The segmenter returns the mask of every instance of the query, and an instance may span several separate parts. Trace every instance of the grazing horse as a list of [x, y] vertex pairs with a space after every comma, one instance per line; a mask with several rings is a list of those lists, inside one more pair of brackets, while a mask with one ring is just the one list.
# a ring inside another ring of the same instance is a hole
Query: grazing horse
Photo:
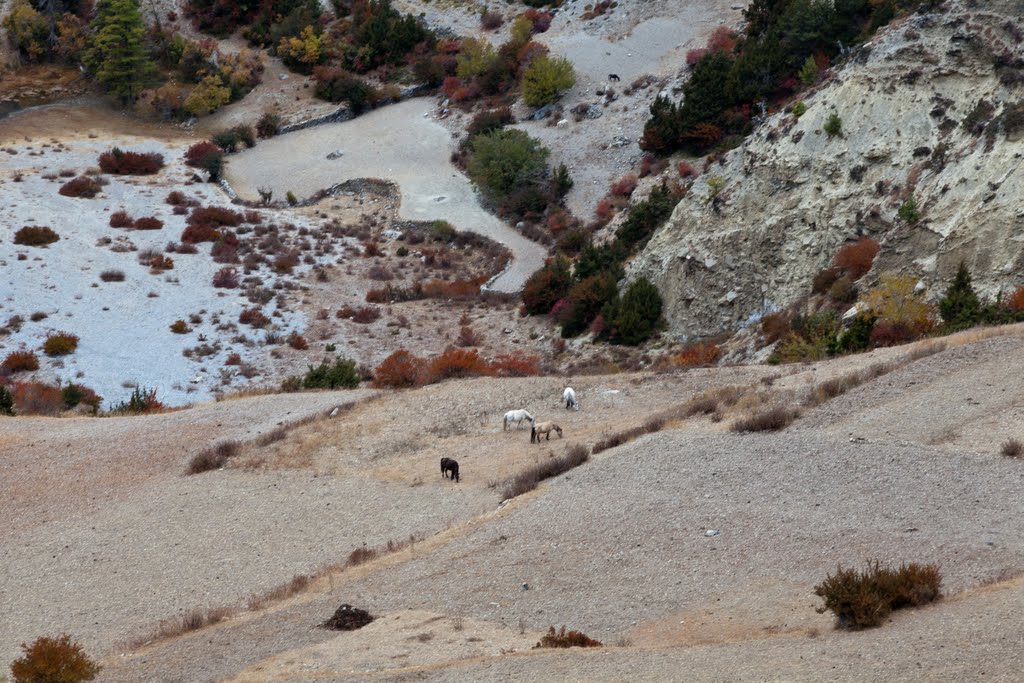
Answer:
[[541, 435], [546, 435], [546, 440], [550, 440], [550, 434], [553, 430], [561, 437], [563, 436], [561, 427], [551, 421], [537, 424], [534, 425], [531, 430], [531, 443], [539, 443]]
[[563, 393], [563, 399], [566, 409], [580, 410], [575, 391], [570, 387], [566, 387]]
[[503, 431], [507, 431], [511, 423], [515, 422], [517, 427], [521, 426], [523, 420], [529, 421], [532, 425], [535, 421], [534, 417], [524, 409], [508, 411], [504, 416], [503, 421]]
[[607, 75], [610, 82], [618, 82], [621, 80], [618, 74], [611, 73]]
[[448, 478], [448, 474], [450, 473], [451, 477], [455, 482], [459, 482], [459, 466], [458, 462], [450, 458], [445, 457], [440, 459], [440, 466], [443, 478]]

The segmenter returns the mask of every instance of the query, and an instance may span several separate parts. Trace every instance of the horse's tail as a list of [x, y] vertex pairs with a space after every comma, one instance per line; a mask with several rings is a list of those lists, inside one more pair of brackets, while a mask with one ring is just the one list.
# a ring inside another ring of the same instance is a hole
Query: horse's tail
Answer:
[[536, 427], [534, 424], [532, 427], [531, 425], [531, 443], [534, 443], [536, 439], [537, 434]]

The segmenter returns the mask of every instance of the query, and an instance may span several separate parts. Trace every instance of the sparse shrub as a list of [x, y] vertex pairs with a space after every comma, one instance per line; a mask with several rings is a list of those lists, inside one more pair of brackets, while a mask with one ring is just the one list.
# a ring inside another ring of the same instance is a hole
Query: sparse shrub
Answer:
[[309, 389], [319, 388], [332, 389], [340, 388], [355, 389], [360, 385], [360, 377], [354, 360], [345, 358], [337, 358], [333, 364], [324, 359], [318, 367], [308, 366], [308, 370], [302, 381], [302, 387]]
[[1015, 439], [1010, 439], [1002, 444], [1000, 450], [1001, 454], [1008, 457], [1019, 458], [1024, 454], [1024, 444]]
[[34, 371], [39, 369], [39, 363], [37, 355], [30, 351], [13, 351], [7, 355], [0, 368], [5, 374], [13, 374], [19, 372], [27, 372]]
[[10, 668], [14, 683], [77, 683], [93, 680], [102, 668], [88, 657], [81, 646], [65, 633], [55, 638], [47, 637], [39, 637], [30, 644], [21, 644], [23, 655], [11, 664]]
[[843, 132], [842, 127], [842, 120], [838, 113], [833, 111], [828, 117], [823, 127], [824, 130], [829, 137], [842, 137]]
[[492, 31], [503, 26], [504, 20], [500, 12], [493, 11], [486, 11], [481, 14], [480, 20], [481, 28], [487, 31]]
[[164, 410], [165, 406], [157, 397], [157, 389], [147, 389], [143, 387], [136, 386], [128, 400], [115, 405], [110, 411], [113, 414], [129, 414], [134, 415], [154, 413]]
[[428, 376], [426, 361], [405, 350], [400, 350], [391, 354], [374, 370], [372, 383], [375, 388], [407, 388], [419, 386], [426, 383]]
[[830, 610], [837, 616], [837, 627], [857, 630], [879, 626], [894, 609], [922, 606], [941, 598], [941, 573], [939, 567], [933, 564], [903, 564], [897, 569], [883, 567], [878, 560], [868, 563], [865, 570], [845, 569], [840, 565], [834, 574], [828, 574], [825, 580], [814, 588], [815, 594], [823, 598], [825, 604], [818, 611]]
[[868, 237], [863, 237], [855, 243], [845, 245], [839, 249], [833, 260], [833, 264], [836, 268], [841, 269], [848, 278], [853, 281], [858, 280], [871, 269], [875, 258], [880, 250], [878, 242]]
[[535, 376], [540, 374], [540, 363], [538, 357], [519, 351], [508, 354], [498, 354], [491, 360], [491, 369], [496, 376], [503, 377], [520, 377]]
[[185, 334], [191, 331], [191, 329], [185, 321], [181, 319], [177, 320], [169, 326], [170, 331], [175, 334]]
[[174, 261], [169, 257], [157, 254], [148, 260], [147, 264], [150, 268], [152, 273], [156, 273], [166, 271], [174, 268]]
[[798, 102], [794, 104], [791, 111], [795, 118], [799, 119], [807, 110], [806, 104], [802, 101], [798, 101]]
[[46, 226], [25, 226], [15, 232], [13, 239], [14, 244], [26, 246], [44, 246], [56, 242], [60, 239], [59, 235], [53, 230]]
[[239, 323], [249, 325], [254, 328], [263, 328], [270, 324], [270, 319], [257, 308], [249, 308], [242, 311], [239, 316]]
[[110, 269], [112, 270], [108, 270], [102, 271], [99, 276], [100, 280], [104, 282], [123, 282], [125, 279], [125, 275], [123, 271]]
[[132, 228], [134, 225], [134, 221], [126, 211], [122, 210], [119, 210], [112, 213], [109, 219], [109, 226], [113, 228]]
[[481, 111], [474, 116], [467, 129], [467, 137], [470, 139], [477, 135], [486, 134], [499, 130], [510, 124], [514, 123], [515, 119], [508, 107], [504, 107], [498, 109]]
[[684, 161], [680, 161], [677, 165], [677, 170], [681, 178], [689, 178], [695, 175], [695, 171], [693, 167], [690, 163]]
[[86, 176], [79, 176], [61, 186], [58, 191], [60, 195], [75, 198], [92, 198], [101, 192], [102, 188], [101, 184], [93, 178]]
[[471, 326], [463, 325], [460, 329], [456, 344], [461, 347], [474, 347], [478, 346], [482, 343], [482, 339], [481, 335], [474, 331]]
[[239, 277], [236, 269], [231, 267], [224, 267], [217, 271], [213, 277], [212, 283], [215, 288], [237, 288], [239, 285]]
[[576, 445], [566, 450], [564, 455], [547, 459], [517, 475], [508, 483], [502, 493], [503, 498], [509, 499], [535, 489], [540, 482], [559, 475], [583, 464], [589, 460], [590, 454], [588, 448], [582, 445]]
[[134, 224], [134, 228], [138, 230], [158, 230], [162, 228], [164, 224], [162, 220], [152, 216], [142, 217], [135, 220]]
[[77, 348], [79, 337], [73, 334], [66, 332], [56, 332], [49, 334], [43, 344], [43, 351], [49, 356], [57, 356], [72, 354]]
[[289, 335], [287, 341], [290, 347], [297, 350], [304, 350], [308, 349], [308, 342], [302, 335], [295, 331], [292, 331]]
[[244, 220], [244, 215], [240, 213], [224, 207], [212, 206], [208, 207], [197, 207], [192, 210], [188, 218], [189, 225], [207, 225], [219, 228], [225, 226], [235, 227], [241, 224]]
[[564, 624], [559, 631], [556, 631], [554, 626], [550, 626], [547, 635], [543, 636], [534, 648], [558, 648], [581, 647], [601, 647], [602, 643], [585, 635], [581, 632], [577, 631], [566, 631]]
[[797, 410], [780, 406], [776, 406], [739, 420], [731, 425], [731, 430], [735, 432], [776, 431], [782, 430], [794, 421], [800, 415]]
[[915, 224], [920, 220], [921, 215], [914, 197], [910, 196], [901, 204], [897, 212], [898, 217], [905, 222], [909, 224]]
[[23, 415], [58, 415], [64, 407], [64, 401], [61, 389], [59, 385], [36, 381], [19, 381], [14, 383], [13, 390], [14, 407], [17, 413]]
[[430, 365], [430, 374], [431, 381], [440, 381], [444, 379], [484, 376], [489, 376], [493, 374], [491, 367], [487, 362], [477, 351], [461, 349], [450, 347], [432, 361]]
[[165, 201], [168, 205], [175, 206], [185, 206], [189, 205], [190, 201], [183, 192], [175, 190], [170, 192], [165, 199]]
[[142, 153], [127, 151], [127, 152], [115, 147], [110, 151], [100, 154], [98, 161], [101, 170], [105, 173], [125, 175], [149, 175], [157, 173], [164, 165], [163, 155], [156, 153]]
[[221, 442], [212, 447], [204, 449], [193, 457], [186, 472], [191, 475], [222, 468], [229, 460], [237, 455], [241, 449], [241, 444], [233, 440]]
[[882, 335], [886, 329], [894, 329], [898, 325], [915, 339], [933, 329], [933, 309], [916, 290], [917, 279], [911, 276], [898, 275], [893, 273], [881, 273], [879, 285], [866, 292], [861, 299], [864, 304], [878, 319], [872, 335]]
[[295, 206], [298, 202], [296, 195], [292, 191], [288, 191], [286, 194], [286, 200], [290, 206]]
[[74, 408], [80, 404], [90, 406], [95, 414], [98, 410], [99, 406], [102, 402], [102, 397], [98, 396], [93, 390], [87, 387], [69, 382], [61, 391], [61, 396], [64, 403], [64, 407], [68, 409]]
[[613, 196], [624, 197], [630, 197], [634, 191], [637, 185], [637, 176], [629, 174], [612, 183], [610, 187], [610, 192]]
[[256, 131], [258, 136], [265, 139], [275, 136], [281, 125], [281, 117], [277, 113], [271, 112], [265, 112], [260, 118], [256, 125]]

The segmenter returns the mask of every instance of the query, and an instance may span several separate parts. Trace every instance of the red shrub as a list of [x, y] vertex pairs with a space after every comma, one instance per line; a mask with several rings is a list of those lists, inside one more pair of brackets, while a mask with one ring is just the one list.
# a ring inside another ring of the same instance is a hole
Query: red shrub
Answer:
[[238, 274], [235, 268], [226, 267], [219, 270], [214, 274], [212, 282], [213, 286], [217, 288], [237, 288], [239, 284]]
[[622, 177], [617, 181], [613, 182], [610, 188], [610, 192], [613, 196], [628, 197], [635, 191], [637, 184], [637, 180], [636, 176], [630, 174]]
[[684, 161], [680, 161], [677, 165], [677, 170], [681, 178], [687, 178], [693, 176], [696, 172], [690, 163]]
[[699, 342], [687, 346], [681, 351], [671, 357], [670, 364], [675, 367], [688, 368], [706, 366], [714, 364], [720, 356], [721, 351], [718, 345], [710, 342]]
[[656, 156], [650, 153], [646, 153], [642, 158], [639, 171], [639, 177], [642, 178], [652, 175], [656, 176], [663, 172], [668, 164], [667, 160]]
[[685, 57], [685, 59], [687, 66], [692, 67], [696, 65], [708, 52], [707, 48], [696, 48], [688, 51]]
[[255, 328], [262, 328], [267, 326], [270, 322], [270, 318], [263, 314], [261, 310], [257, 308], [250, 308], [242, 311], [239, 316], [239, 323], [249, 325]]
[[723, 130], [717, 125], [704, 123], [698, 125], [693, 129], [681, 136], [681, 140], [686, 144], [702, 149], [707, 149], [715, 145], [723, 138], [724, 134]]
[[442, 89], [447, 97], [454, 100], [456, 92], [464, 87], [462, 80], [454, 76], [446, 77], [442, 85]]
[[12, 390], [15, 412], [24, 415], [28, 414], [49, 415], [59, 414], [63, 410], [65, 403], [61, 388], [56, 385], [52, 385], [41, 382], [20, 382], [15, 382]]
[[382, 253], [379, 242], [375, 240], [367, 240], [361, 243], [364, 249], [363, 254], [364, 257], [372, 257], [381, 256]]
[[381, 317], [381, 312], [379, 307], [373, 306], [365, 306], [356, 308], [346, 305], [337, 311], [336, 317], [342, 319], [348, 319], [360, 324], [368, 324], [373, 322]]
[[174, 265], [173, 259], [162, 255], [157, 255], [150, 259], [147, 265], [149, 266], [154, 273], [173, 269]]
[[204, 141], [191, 145], [185, 153], [185, 161], [187, 165], [195, 167], [201, 166], [204, 159], [211, 154], [222, 154], [223, 152], [220, 147], [208, 141]]
[[134, 222], [130, 215], [125, 210], [120, 210], [111, 214], [109, 221], [110, 228], [133, 228]]
[[303, 336], [293, 330], [287, 340], [290, 347], [297, 350], [304, 350], [308, 349], [308, 343]]
[[92, 178], [85, 176], [79, 176], [61, 186], [58, 191], [60, 195], [77, 198], [93, 198], [100, 192], [102, 188], [99, 182]]
[[135, 229], [140, 230], [158, 230], [162, 228], [164, 224], [162, 220], [152, 216], [142, 217], [135, 220], [134, 225]]
[[221, 234], [215, 227], [208, 225], [188, 225], [181, 234], [181, 242], [193, 244], [203, 242], [215, 242], [220, 239]]
[[231, 353], [225, 361], [225, 365], [230, 366], [234, 366], [241, 365], [241, 358], [240, 354], [236, 352], [237, 353]]
[[60, 238], [58, 234], [48, 226], [25, 226], [14, 233], [13, 243], [26, 246], [44, 246], [59, 241]]
[[547, 226], [549, 230], [553, 235], [557, 235], [567, 229], [571, 223], [571, 215], [567, 212], [563, 210], [556, 210], [548, 217]]
[[919, 335], [909, 326], [903, 323], [899, 322], [884, 320], [880, 320], [873, 327], [869, 338], [871, 346], [882, 347], [894, 346], [908, 343], [917, 339]]
[[614, 207], [610, 200], [606, 198], [602, 198], [598, 203], [594, 214], [601, 223], [606, 223], [611, 220], [615, 213]]
[[450, 347], [430, 363], [430, 376], [433, 382], [449, 378], [487, 376], [493, 375], [493, 371], [485, 359], [475, 350], [469, 350]]
[[215, 227], [229, 226], [234, 227], [239, 225], [243, 222], [244, 218], [243, 214], [223, 207], [211, 206], [213, 207], [198, 207], [193, 209], [187, 220], [188, 224], [193, 225], [209, 225]]
[[846, 276], [855, 281], [859, 279], [871, 269], [874, 260], [880, 249], [877, 241], [867, 237], [862, 237], [857, 243], [847, 244], [840, 248], [833, 260], [833, 265], [843, 270]]
[[176, 190], [169, 193], [165, 199], [166, 203], [173, 206], [187, 206], [188, 200], [183, 192]]
[[125, 152], [116, 147], [110, 151], [102, 153], [99, 157], [99, 166], [104, 173], [131, 175], [148, 175], [157, 173], [164, 166], [164, 157], [158, 153], [149, 153]]
[[229, 236], [234, 237], [231, 233], [222, 233], [221, 238], [216, 241], [211, 249], [210, 253], [213, 260], [218, 263], [238, 263], [237, 237], [233, 242], [229, 239], [224, 239]]
[[501, 377], [518, 377], [535, 376], [540, 374], [539, 358], [533, 355], [529, 355], [521, 351], [517, 351], [510, 354], [497, 354], [491, 362], [491, 368], [494, 374]]
[[0, 365], [0, 369], [5, 374], [11, 374], [24, 371], [33, 371], [38, 370], [39, 366], [38, 358], [35, 353], [28, 351], [15, 351], [10, 353]]
[[736, 45], [736, 34], [732, 29], [726, 26], [719, 26], [713, 33], [708, 42], [707, 47], [708, 51], [715, 51], [732, 52]]
[[1011, 296], [1007, 299], [1007, 307], [1015, 311], [1024, 311], [1024, 285], [1015, 290]]
[[549, 28], [552, 20], [552, 16], [550, 12], [540, 10], [533, 8], [529, 8], [520, 15], [531, 21], [533, 34], [546, 32]]
[[372, 385], [377, 388], [406, 388], [419, 386], [425, 384], [427, 379], [427, 367], [425, 361], [404, 350], [399, 350], [387, 357], [374, 371]]
[[299, 262], [299, 254], [295, 251], [291, 251], [286, 253], [280, 254], [275, 257], [271, 265], [274, 271], [282, 274], [291, 273], [294, 268]]

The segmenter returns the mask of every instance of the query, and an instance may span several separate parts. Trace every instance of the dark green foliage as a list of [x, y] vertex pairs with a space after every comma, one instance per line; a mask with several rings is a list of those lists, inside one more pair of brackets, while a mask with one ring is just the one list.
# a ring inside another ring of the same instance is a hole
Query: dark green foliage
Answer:
[[93, 35], [84, 60], [95, 76], [96, 80], [112, 94], [128, 102], [133, 101], [143, 89], [153, 81], [157, 70], [143, 43], [145, 28], [137, 0], [103, 0], [98, 3], [96, 16], [91, 24]]
[[618, 239], [626, 249], [631, 251], [642, 249], [656, 228], [669, 218], [678, 201], [664, 183], [659, 187], [654, 189], [647, 199], [632, 206], [628, 216], [616, 233]]
[[467, 139], [470, 139], [477, 135], [484, 135], [504, 128], [515, 121], [514, 117], [508, 107], [504, 107], [499, 109], [481, 111], [474, 116], [467, 129]]
[[613, 342], [630, 346], [636, 346], [648, 340], [662, 325], [662, 314], [663, 302], [657, 289], [646, 277], [640, 277], [631, 284], [621, 298], [617, 298], [607, 304], [603, 312], [608, 325], [608, 335]]
[[320, 98], [330, 102], [347, 102], [353, 114], [359, 115], [368, 107], [373, 90], [371, 86], [359, 78], [340, 69], [329, 67], [318, 67], [313, 71], [316, 82], [315, 94]]
[[163, 404], [157, 398], [157, 389], [148, 390], [137, 386], [129, 398], [127, 402], [121, 402], [110, 409], [110, 413], [123, 415], [126, 414], [144, 414], [157, 411], [163, 409]]
[[566, 165], [563, 163], [556, 168], [552, 177], [552, 184], [555, 194], [560, 197], [564, 197], [574, 185], [572, 178]]
[[388, 0], [371, 0], [365, 3], [359, 2], [353, 5], [353, 35], [356, 51], [351, 60], [351, 67], [358, 72], [364, 72], [385, 64], [399, 65], [408, 53], [418, 44], [433, 39], [432, 34], [422, 27], [411, 14], [402, 15], [392, 8]]
[[237, 151], [240, 144], [244, 144], [247, 148], [255, 145], [255, 134], [253, 130], [250, 126], [242, 124], [215, 134], [212, 138], [213, 143], [228, 153], [233, 153]]
[[256, 127], [256, 132], [260, 138], [270, 138], [277, 134], [277, 132], [281, 125], [281, 117], [277, 113], [271, 112], [265, 112], [258, 121]]
[[818, 611], [830, 610], [837, 616], [837, 627], [857, 630], [878, 626], [896, 609], [921, 606], [941, 598], [941, 573], [937, 565], [903, 564], [897, 569], [882, 567], [878, 561], [868, 563], [865, 570], [845, 569], [840, 565], [834, 574], [829, 574], [823, 582], [815, 587], [815, 594], [823, 598], [825, 603]]
[[13, 393], [5, 386], [0, 384], [0, 415], [7, 415], [12, 416], [14, 415], [13, 404]]
[[617, 241], [594, 246], [589, 244], [582, 249], [577, 260], [574, 271], [574, 275], [577, 280], [582, 280], [602, 272], [611, 272], [616, 280], [621, 279], [624, 274], [621, 264], [628, 254], [621, 244]]
[[871, 334], [878, 317], [869, 312], [862, 312], [854, 317], [849, 326], [836, 337], [834, 343], [830, 344], [829, 351], [831, 355], [853, 353], [867, 350], [870, 346]]
[[337, 358], [332, 365], [325, 358], [318, 367], [308, 366], [308, 370], [302, 381], [302, 386], [307, 389], [320, 388], [333, 389], [340, 388], [353, 389], [359, 386], [360, 380], [355, 361], [350, 359]]
[[72, 383], [70, 383], [61, 390], [62, 398], [66, 408], [73, 408], [81, 402], [86, 395], [79, 386]]
[[544, 315], [550, 312], [556, 303], [567, 295], [572, 282], [572, 277], [569, 270], [569, 263], [564, 257], [557, 257], [532, 275], [525, 283], [522, 294], [522, 300], [525, 312], [530, 315]]
[[468, 173], [488, 197], [495, 201], [501, 201], [516, 191], [541, 181], [547, 173], [546, 161], [550, 151], [537, 140], [519, 129], [504, 129], [477, 136], [471, 139], [472, 156], [468, 165]]
[[917, 223], [920, 219], [921, 215], [916, 202], [913, 196], [909, 196], [900, 206], [897, 213], [900, 219], [910, 224]]
[[972, 285], [971, 275], [965, 264], [961, 262], [954, 280], [947, 289], [943, 297], [939, 302], [939, 312], [947, 327], [951, 330], [965, 329], [979, 323], [981, 315], [981, 305]]
[[824, 130], [829, 137], [842, 137], [842, 121], [838, 113], [833, 111], [829, 115], [823, 127]]

